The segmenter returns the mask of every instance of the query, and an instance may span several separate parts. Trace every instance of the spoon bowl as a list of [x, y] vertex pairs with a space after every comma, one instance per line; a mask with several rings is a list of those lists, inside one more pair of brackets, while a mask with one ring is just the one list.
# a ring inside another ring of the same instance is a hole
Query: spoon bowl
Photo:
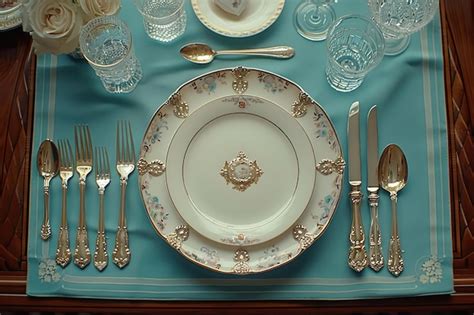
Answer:
[[380, 186], [390, 194], [392, 213], [391, 235], [389, 244], [388, 269], [393, 275], [398, 277], [404, 269], [404, 262], [400, 243], [400, 239], [398, 231], [397, 212], [397, 193], [406, 186], [408, 175], [408, 168], [405, 156], [402, 150], [396, 144], [389, 144], [384, 150], [380, 158], [378, 168], [379, 180]]
[[40, 174], [44, 179], [44, 214], [43, 223], [41, 229], [41, 239], [46, 240], [51, 236], [51, 228], [49, 220], [49, 184], [52, 178], [58, 173], [59, 165], [59, 157], [58, 150], [56, 146], [51, 140], [47, 139], [41, 143], [38, 151], [37, 160], [37, 164], [38, 170]]
[[232, 50], [227, 50], [215, 51], [209, 46], [205, 44], [199, 43], [191, 43], [184, 46], [180, 49], [180, 53], [184, 59], [194, 63], [201, 64], [208, 64], [214, 60], [215, 56], [220, 55], [234, 55], [238, 54], [243, 55], [254, 55], [271, 57], [283, 59], [287, 59], [294, 56], [294, 50], [292, 47], [284, 46], [277, 46], [273, 47], [252, 49]]

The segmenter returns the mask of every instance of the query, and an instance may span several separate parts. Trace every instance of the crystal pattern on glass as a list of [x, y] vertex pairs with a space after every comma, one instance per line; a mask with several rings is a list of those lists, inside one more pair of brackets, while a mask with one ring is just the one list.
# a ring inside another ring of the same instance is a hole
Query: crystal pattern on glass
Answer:
[[142, 77], [142, 71], [141, 66], [133, 51], [131, 35], [129, 30], [125, 23], [115, 16], [103, 16], [92, 20], [85, 25], [81, 31], [80, 38], [80, 46], [84, 56], [100, 78], [106, 90], [112, 93], [127, 93], [132, 91], [136, 86]]
[[183, 34], [185, 30], [187, 21], [186, 14], [184, 7], [184, 0], [135, 0], [136, 7], [143, 17], [143, 19], [145, 30], [149, 37], [155, 40], [163, 42], [169, 42], [177, 38]]
[[353, 90], [360, 86], [364, 78], [368, 72], [378, 65], [382, 59], [384, 54], [384, 41], [383, 36], [379, 28], [369, 20], [361, 16], [353, 15], [340, 18], [331, 26], [328, 32], [327, 45], [327, 58], [326, 73], [329, 84], [335, 89], [342, 92], [348, 92]]
[[394, 55], [402, 53], [408, 47], [411, 34], [419, 30], [431, 21], [437, 11], [439, 5], [438, 0], [406, 0], [402, 1], [398, 0], [368, 0], [368, 4], [374, 20], [383, 32], [386, 43], [385, 55]]
[[336, 14], [331, 4], [333, 0], [303, 0], [296, 9], [294, 15], [294, 22], [297, 32], [302, 36], [310, 40], [319, 41], [326, 39], [327, 31], [336, 18]]

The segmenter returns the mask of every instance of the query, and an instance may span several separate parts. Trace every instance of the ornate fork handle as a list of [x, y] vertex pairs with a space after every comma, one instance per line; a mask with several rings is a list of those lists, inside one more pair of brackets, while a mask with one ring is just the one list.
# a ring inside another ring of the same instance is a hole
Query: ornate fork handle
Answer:
[[129, 248], [128, 237], [128, 233], [126, 225], [125, 208], [126, 198], [127, 178], [123, 176], [120, 180], [121, 192], [120, 208], [119, 221], [118, 228], [116, 236], [115, 245], [112, 256], [114, 262], [118, 267], [122, 268], [126, 266], [130, 261], [131, 253]]
[[58, 240], [58, 244], [56, 252], [56, 263], [62, 267], [66, 267], [69, 263], [71, 258], [71, 253], [69, 245], [69, 234], [67, 220], [67, 189], [68, 191], [67, 182], [63, 179], [62, 188], [62, 205], [61, 220], [61, 224], [59, 230]]
[[365, 237], [363, 228], [362, 223], [360, 211], [360, 204], [362, 197], [359, 187], [355, 187], [353, 186], [350, 194], [350, 198], [353, 212], [353, 216], [350, 235], [349, 237], [351, 245], [350, 246], [348, 262], [349, 266], [354, 270], [358, 272], [362, 271], [368, 264], [368, 260], [367, 253], [365, 247]]
[[402, 255], [402, 253], [398, 231], [397, 216], [397, 193], [391, 193], [390, 198], [391, 198], [392, 214], [391, 234], [389, 246], [388, 269], [391, 274], [398, 277], [404, 269], [404, 261]]
[[104, 212], [104, 198], [105, 188], [100, 188], [99, 191], [99, 224], [97, 236], [96, 241], [96, 249], [94, 255], [94, 264], [97, 269], [101, 271], [106, 267], [108, 263], [108, 259], [106, 237], [105, 233]]
[[88, 235], [85, 218], [85, 188], [86, 186], [85, 177], [80, 179], [80, 209], [79, 224], [77, 230], [76, 240], [76, 244], [74, 256], [74, 263], [82, 269], [86, 267], [90, 262], [90, 251], [88, 243]]
[[378, 217], [378, 203], [379, 197], [376, 192], [373, 192], [368, 195], [369, 204], [371, 211], [371, 220], [369, 240], [370, 242], [369, 254], [370, 258], [370, 266], [373, 270], [378, 271], [382, 268], [384, 264], [384, 260], [382, 252], [382, 245], [380, 227]]
[[41, 228], [41, 237], [43, 240], [47, 240], [51, 235], [51, 229], [49, 217], [49, 185], [51, 178], [45, 178], [44, 181], [44, 213], [43, 222]]

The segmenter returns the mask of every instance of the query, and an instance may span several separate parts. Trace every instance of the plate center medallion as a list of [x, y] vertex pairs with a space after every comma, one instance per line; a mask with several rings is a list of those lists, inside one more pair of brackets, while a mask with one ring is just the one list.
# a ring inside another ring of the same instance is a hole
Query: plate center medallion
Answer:
[[241, 151], [238, 154], [238, 156], [229, 162], [225, 161], [224, 165], [219, 174], [224, 177], [226, 181], [226, 184], [233, 183], [233, 188], [239, 191], [243, 192], [253, 184], [256, 184], [263, 173], [262, 169], [258, 166], [256, 161], [250, 161], [247, 157], [245, 153]]

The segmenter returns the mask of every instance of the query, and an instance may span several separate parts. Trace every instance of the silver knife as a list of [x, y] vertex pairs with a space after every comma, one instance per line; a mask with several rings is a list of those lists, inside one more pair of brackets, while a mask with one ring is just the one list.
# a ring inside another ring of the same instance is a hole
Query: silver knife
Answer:
[[380, 227], [378, 217], [378, 203], [379, 197], [378, 192], [379, 188], [378, 173], [378, 139], [377, 116], [377, 107], [375, 104], [370, 110], [368, 115], [367, 122], [368, 127], [367, 134], [367, 162], [368, 180], [367, 189], [369, 194], [368, 198], [371, 214], [371, 220], [369, 238], [369, 254], [370, 266], [373, 270], [378, 271], [384, 266], [384, 260], [382, 252]]
[[362, 222], [360, 209], [362, 196], [361, 189], [361, 170], [360, 147], [359, 106], [359, 102], [355, 102], [350, 106], [348, 121], [348, 136], [349, 158], [349, 183], [351, 187], [349, 195], [353, 214], [351, 229], [349, 237], [350, 243], [348, 262], [349, 266], [354, 270], [358, 272], [362, 271], [368, 264], [368, 258], [365, 246], [365, 241], [364, 230]]

